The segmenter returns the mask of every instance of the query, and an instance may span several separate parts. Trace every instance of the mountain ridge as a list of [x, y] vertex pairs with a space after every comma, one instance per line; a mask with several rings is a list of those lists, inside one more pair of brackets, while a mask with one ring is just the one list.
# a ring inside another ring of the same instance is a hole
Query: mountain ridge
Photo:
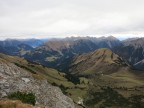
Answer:
[[[123, 61], [121, 57], [120, 57], [116, 54], [111, 51], [110, 49], [105, 48], [101, 48], [99, 49], [98, 49], [92, 52], [84, 54], [79, 55], [73, 59], [72, 63], [70, 67], [70, 72], [78, 72], [78, 70], [82, 72], [87, 73], [87, 74], [100, 72], [105, 73], [107, 71], [107, 74], [111, 71], [115, 72], [118, 68], [128, 66], [128, 64], [124, 61]], [[109, 71], [108, 69], [109, 67], [110, 69]], [[107, 70], [103, 70], [104, 69], [105, 69]]]
[[[71, 57], [72, 59], [75, 55], [89, 52], [93, 51], [99, 48], [112, 48], [121, 44], [119, 40], [113, 37], [105, 37], [100, 38], [88, 37], [69, 37], [71, 38], [66, 38], [58, 40], [50, 40], [43, 45], [39, 47], [38, 47], [33, 51], [24, 55], [25, 58], [31, 61], [35, 61], [39, 62], [44, 65], [49, 66], [53, 68], [59, 69], [61, 71], [67, 71], [67, 69], [66, 68], [69, 63], [67, 62], [71, 61]], [[40, 57], [41, 55], [43, 56], [42, 58]], [[112, 38], [112, 40], [110, 39]], [[64, 68], [61, 68], [62, 67]]]

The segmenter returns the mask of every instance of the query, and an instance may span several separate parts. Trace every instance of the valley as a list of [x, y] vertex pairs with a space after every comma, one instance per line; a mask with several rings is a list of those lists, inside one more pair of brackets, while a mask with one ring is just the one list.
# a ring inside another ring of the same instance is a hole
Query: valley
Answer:
[[[125, 50], [124, 46], [126, 42], [119, 41], [119, 40], [111, 36], [112, 37], [91, 38], [93, 37], [77, 38], [69, 38], [49, 40], [40, 45], [36, 47], [29, 46], [28, 44], [22, 45], [22, 44], [14, 46], [15, 48], [20, 49], [19, 46], [26, 51], [21, 53], [22, 50], [12, 50], [6, 49], [9, 47], [1, 47], [0, 61], [1, 67], [2, 76], [1, 81], [6, 80], [11, 80], [14, 84], [8, 81], [9, 86], [15, 86], [15, 91], [10, 90], [13, 89], [9, 87], [9, 92], [4, 88], [0, 91], [1, 95], [0, 94], [1, 98], [7, 97], [9, 93], [15, 92], [20, 91], [34, 92], [36, 94], [36, 100], [40, 103], [36, 105], [45, 105], [50, 107], [49, 102], [52, 106], [52, 108], [58, 108], [58, 106], [55, 106], [57, 102], [61, 105], [66, 108], [74, 108], [74, 106], [77, 108], [107, 108], [105, 107], [114, 108], [120, 108], [118, 107], [127, 108], [136, 108], [137, 104], [139, 107], [137, 108], [144, 108], [144, 103], [143, 101], [144, 97], [144, 81], [143, 62], [141, 62], [144, 58], [139, 56], [138, 55], [143, 53], [139, 52], [136, 57], [139, 57], [140, 62], [136, 61], [135, 63], [140, 65], [136, 67], [132, 63], [127, 57], [121, 54], [128, 54], [127, 50]], [[61, 102], [61, 97], [56, 97], [60, 100], [55, 100], [51, 103], [52, 99], [48, 97], [43, 98], [45, 99], [40, 99], [37, 97], [39, 92], [42, 96], [44, 96], [43, 92], [53, 97], [53, 90], [59, 93], [63, 100]], [[17, 88], [16, 84], [21, 84], [18, 86], [25, 86], [30, 89], [26, 90], [23, 88]], [[48, 87], [52, 88], [50, 94], [45, 91], [49, 90]], [[21, 75], [16, 72], [22, 72], [27, 75]], [[42, 88], [35, 91], [37, 86]], [[136, 50], [138, 50], [143, 46], [138, 46]], [[1, 88], [7, 84], [3, 82]], [[18, 79], [19, 83], [15, 82], [15, 78]], [[8, 78], [7, 71], [11, 73]], [[67, 104], [62, 104], [64, 100]], [[34, 84], [33, 89], [30, 86]], [[14, 51], [17, 53], [10, 53]], [[129, 43], [128, 46], [132, 46]], [[125, 53], [119, 53], [123, 51]], [[5, 50], [3, 52], [2, 48]], [[133, 59], [135, 58], [133, 55]], [[122, 49], [122, 51], [119, 50]], [[9, 53], [6, 52], [9, 51]]]

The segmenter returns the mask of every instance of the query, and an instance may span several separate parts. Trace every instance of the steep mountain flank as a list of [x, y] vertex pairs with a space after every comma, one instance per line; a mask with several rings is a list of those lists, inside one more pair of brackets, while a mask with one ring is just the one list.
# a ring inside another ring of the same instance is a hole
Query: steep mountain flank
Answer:
[[[63, 94], [59, 88], [53, 86], [49, 83], [47, 81], [45, 77], [43, 77], [39, 74], [37, 74], [37, 72], [39, 68], [37, 67], [35, 67], [37, 71], [31, 69], [23, 65], [25, 62], [25, 65], [27, 61], [20, 59], [17, 57], [8, 56], [1, 54], [0, 57], [0, 94], [0, 98], [5, 98], [12, 93], [19, 91], [22, 92], [31, 93], [31, 92], [35, 95], [36, 99], [36, 104], [39, 105], [41, 104], [49, 108], [74, 108], [74, 104], [72, 100]], [[17, 64], [20, 63], [22, 64]]]
[[[124, 41], [122, 46], [120, 46], [116, 48], [115, 49], [114, 51], [122, 57], [123, 57], [123, 59], [127, 60], [129, 63], [135, 67], [136, 65], [136, 68], [141, 70], [144, 68], [140, 68], [144, 66], [138, 66], [139, 63], [137, 63], [144, 59], [144, 38], [134, 38], [136, 39], [132, 39]], [[140, 65], [142, 65], [141, 63]]]

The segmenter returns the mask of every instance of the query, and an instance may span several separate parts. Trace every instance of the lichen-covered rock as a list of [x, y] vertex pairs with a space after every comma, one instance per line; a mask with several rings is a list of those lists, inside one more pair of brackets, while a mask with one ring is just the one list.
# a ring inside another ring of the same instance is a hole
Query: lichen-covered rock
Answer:
[[2, 59], [0, 59], [0, 98], [3, 98], [8, 96], [8, 94], [18, 91], [25, 92], [31, 92], [35, 94], [36, 98], [36, 104], [40, 104], [44, 105], [49, 108], [73, 108], [75, 107], [73, 101], [68, 97], [64, 95], [58, 87], [55, 87], [51, 85], [45, 80], [40, 80], [34, 79], [30, 73], [25, 70], [22, 69], [13, 64], [6, 61]]

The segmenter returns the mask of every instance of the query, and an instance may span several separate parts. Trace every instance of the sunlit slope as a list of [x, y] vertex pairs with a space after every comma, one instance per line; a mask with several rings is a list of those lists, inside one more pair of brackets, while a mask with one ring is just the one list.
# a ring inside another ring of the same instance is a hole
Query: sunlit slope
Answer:
[[122, 58], [118, 56], [118, 55], [114, 53], [109, 49], [105, 48], [103, 48], [96, 50], [96, 51], [84, 54], [79, 55], [75, 57], [70, 67], [69, 71], [76, 74], [91, 74], [102, 73], [109, 74], [115, 72], [124, 67], [124, 68], [127, 67], [127, 63], [126, 62], [122, 60]]
[[57, 71], [57, 70], [50, 68], [45, 67], [39, 64], [33, 63], [26, 60], [22, 58], [15, 56], [9, 56], [4, 54], [0, 54], [0, 58], [1, 60], [5, 60], [5, 62], [8, 62], [13, 63], [19, 67], [20, 67], [26, 70], [31, 73], [32, 73], [32, 75], [36, 78], [41, 79], [45, 79], [45, 78], [47, 79], [49, 83], [53, 84], [56, 83], [56, 85], [60, 85], [63, 84], [65, 86], [73, 86], [73, 83], [69, 82], [65, 77], [65, 74]]

